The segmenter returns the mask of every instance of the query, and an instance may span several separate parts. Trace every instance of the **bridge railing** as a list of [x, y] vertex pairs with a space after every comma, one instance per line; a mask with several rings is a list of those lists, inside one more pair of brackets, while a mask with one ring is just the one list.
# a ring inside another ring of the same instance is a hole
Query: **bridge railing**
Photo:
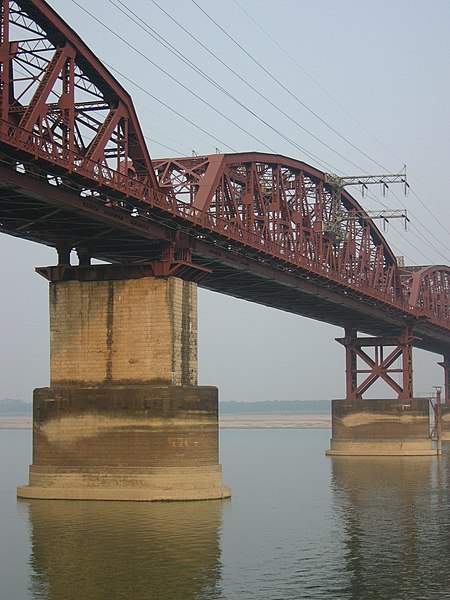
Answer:
[[132, 196], [146, 203], [159, 205], [167, 210], [170, 206], [170, 201], [166, 195], [115, 169], [106, 163], [96, 162], [68, 150], [63, 146], [55, 141], [44, 138], [34, 132], [21, 128], [2, 119], [0, 127], [0, 142], [24, 152], [36, 161], [42, 160], [53, 165], [57, 168], [55, 175], [65, 176], [73, 174], [107, 188], [112, 189], [127, 196]]
[[[151, 214], [146, 212], [151, 208], [169, 213], [174, 217], [190, 222], [206, 232], [216, 234], [228, 240], [236, 244], [253, 248], [261, 253], [261, 263], [267, 262], [283, 271], [290, 271], [296, 267], [304, 272], [299, 276], [309, 279], [316, 278], [321, 285], [329, 285], [329, 281], [348, 289], [343, 291], [354, 296], [355, 292], [405, 311], [415, 316], [426, 315], [436, 321], [436, 316], [431, 311], [420, 309], [397, 297], [394, 289], [389, 292], [379, 290], [363, 282], [339, 272], [334, 271], [329, 265], [299, 254], [281, 244], [250, 231], [226, 219], [204, 211], [150, 186], [134, 177], [118, 171], [106, 163], [96, 162], [70, 151], [54, 141], [42, 137], [35, 132], [26, 130], [1, 119], [0, 124], [0, 142], [8, 147], [12, 147], [38, 162], [43, 161], [52, 165], [51, 174], [62, 178], [73, 175], [77, 184], [92, 190], [92, 183], [107, 195], [109, 189], [122, 195], [124, 199], [132, 198], [134, 202], [115, 198], [113, 193], [108, 200], [109, 204], [145, 218], [151, 218]], [[15, 159], [19, 164], [23, 158], [16, 153]]]

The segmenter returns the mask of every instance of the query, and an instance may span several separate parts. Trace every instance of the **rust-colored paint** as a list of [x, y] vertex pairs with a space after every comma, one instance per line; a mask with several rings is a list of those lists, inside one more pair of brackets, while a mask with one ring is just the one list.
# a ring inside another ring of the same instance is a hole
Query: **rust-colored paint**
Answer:
[[[323, 311], [307, 307], [299, 313], [346, 327], [356, 325], [351, 316], [355, 302], [365, 306], [366, 313], [358, 315], [358, 327], [370, 311], [378, 312], [366, 330], [378, 336], [374, 319], [386, 325], [383, 335], [395, 321], [396, 332], [410, 325], [424, 348], [441, 353], [450, 352], [450, 267], [433, 265], [422, 269], [400, 269], [384, 237], [370, 219], [354, 218], [363, 208], [344, 190], [336, 202], [323, 172], [303, 162], [285, 156], [254, 152], [151, 161], [130, 96], [70, 27], [44, 0], [1, 0], [1, 28], [0, 145], [0, 221], [5, 232], [58, 248], [60, 267], [67, 265], [74, 244], [84, 267], [93, 257], [116, 263], [147, 261], [156, 276], [193, 277], [209, 288], [277, 307], [286, 276], [291, 278], [290, 290], [299, 286]], [[274, 282], [269, 295], [252, 293], [262, 280]], [[328, 228], [337, 209], [341, 217], [338, 237]], [[237, 266], [236, 257], [249, 263], [244, 283], [249, 289], [242, 291], [242, 270]], [[269, 277], [251, 278], [261, 271], [261, 265], [269, 268]], [[167, 244], [175, 249], [170, 261], [163, 258]], [[33, 33], [33, 49], [27, 46], [28, 30]], [[30, 78], [23, 80], [22, 67], [26, 68]], [[295, 298], [291, 310], [297, 312]], [[333, 293], [337, 301], [328, 302]]]

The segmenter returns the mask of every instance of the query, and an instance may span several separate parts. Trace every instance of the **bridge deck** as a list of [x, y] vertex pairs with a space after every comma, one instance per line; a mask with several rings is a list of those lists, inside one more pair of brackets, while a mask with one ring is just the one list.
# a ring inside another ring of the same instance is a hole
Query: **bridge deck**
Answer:
[[[284, 262], [262, 255], [254, 250], [200, 230], [196, 233], [192, 259], [193, 263], [212, 271], [198, 282], [204, 288], [343, 327], [352, 326], [369, 335], [390, 336], [399, 335], [408, 321], [418, 338], [416, 346], [433, 352], [445, 354], [449, 352], [449, 331], [439, 323], [416, 316], [408, 307], [397, 307], [385, 302], [368, 297], [362, 292], [334, 282], [305, 270], [291, 267]], [[0, 170], [0, 230], [6, 233], [55, 247], [63, 240], [73, 240], [78, 245], [89, 245], [94, 257], [114, 263], [147, 262], [161, 259], [161, 241], [172, 239], [173, 228], [180, 228], [179, 220], [157, 210], [150, 211], [152, 218], [144, 220], [117, 206], [109, 206], [87, 197], [82, 197], [69, 188], [64, 190], [48, 184], [38, 177], [34, 178], [2, 166]], [[82, 269], [72, 269], [66, 273], [65, 278], [82, 277]]]
[[[417, 337], [417, 346], [450, 356], [450, 267], [434, 265], [425, 270], [401, 269], [389, 244], [356, 200], [319, 170], [298, 160], [274, 154], [245, 153], [151, 160], [130, 95], [58, 14], [44, 0], [2, 0], [0, 77], [0, 231], [57, 248], [60, 266], [66, 264], [73, 248], [85, 264], [93, 257], [115, 264], [159, 263], [154, 275], [172, 273], [170, 263], [176, 261], [178, 274], [199, 282], [203, 287], [344, 327], [352, 327], [371, 335], [394, 336], [407, 329]], [[83, 268], [64, 269], [58, 276], [83, 277]]]

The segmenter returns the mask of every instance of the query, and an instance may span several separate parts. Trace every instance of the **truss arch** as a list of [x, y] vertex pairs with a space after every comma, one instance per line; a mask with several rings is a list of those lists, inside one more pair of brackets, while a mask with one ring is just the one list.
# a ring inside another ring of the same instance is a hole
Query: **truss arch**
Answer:
[[411, 268], [404, 268], [402, 276], [403, 284], [410, 306], [415, 308], [430, 315], [434, 318], [448, 321], [450, 318], [450, 267], [442, 265]]
[[44, 0], [2, 0], [1, 25], [1, 41], [0, 132], [2, 139], [23, 152], [17, 156], [47, 157], [47, 168], [53, 163], [53, 172], [64, 168], [75, 175], [125, 188], [129, 183], [122, 176], [132, 174], [139, 182], [157, 190], [157, 182], [143, 134], [130, 96], [80, 38]]
[[339, 206], [334, 201], [331, 187], [325, 180], [325, 174], [305, 163], [279, 155], [260, 153], [238, 153], [178, 159], [158, 160], [154, 162], [160, 186], [171, 197], [172, 201], [190, 208], [190, 214], [207, 212], [211, 224], [231, 237], [249, 244], [256, 239], [260, 248], [319, 274], [325, 274], [343, 284], [362, 289], [369, 289], [394, 301], [405, 302], [396, 259], [381, 233], [370, 218], [365, 218], [363, 209], [353, 197], [344, 190], [340, 193]]

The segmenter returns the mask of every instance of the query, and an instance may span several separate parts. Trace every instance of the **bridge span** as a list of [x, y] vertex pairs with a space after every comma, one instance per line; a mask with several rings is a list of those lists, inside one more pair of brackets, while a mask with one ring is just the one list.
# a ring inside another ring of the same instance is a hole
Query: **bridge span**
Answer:
[[[0, 231], [56, 248], [58, 264], [36, 269], [50, 281], [51, 345], [51, 386], [34, 392], [34, 459], [29, 486], [19, 489], [24, 496], [135, 499], [214, 498], [230, 493], [221, 483], [217, 441], [217, 390], [197, 386], [196, 285], [339, 326], [345, 331], [347, 395], [334, 406], [332, 453], [427, 454], [435, 452], [428, 437], [428, 403], [414, 397], [412, 347], [417, 347], [442, 355], [445, 378], [445, 403], [450, 412], [450, 266], [401, 267], [380, 231], [353, 197], [343, 189], [336, 190], [325, 173], [305, 163], [284, 156], [253, 152], [151, 160], [130, 96], [76, 34], [43, 0], [1, 0]], [[395, 396], [391, 401], [367, 400], [362, 398], [377, 380], [385, 381]], [[78, 253], [78, 265], [71, 265], [71, 251]], [[96, 258], [108, 264], [92, 264]]]

